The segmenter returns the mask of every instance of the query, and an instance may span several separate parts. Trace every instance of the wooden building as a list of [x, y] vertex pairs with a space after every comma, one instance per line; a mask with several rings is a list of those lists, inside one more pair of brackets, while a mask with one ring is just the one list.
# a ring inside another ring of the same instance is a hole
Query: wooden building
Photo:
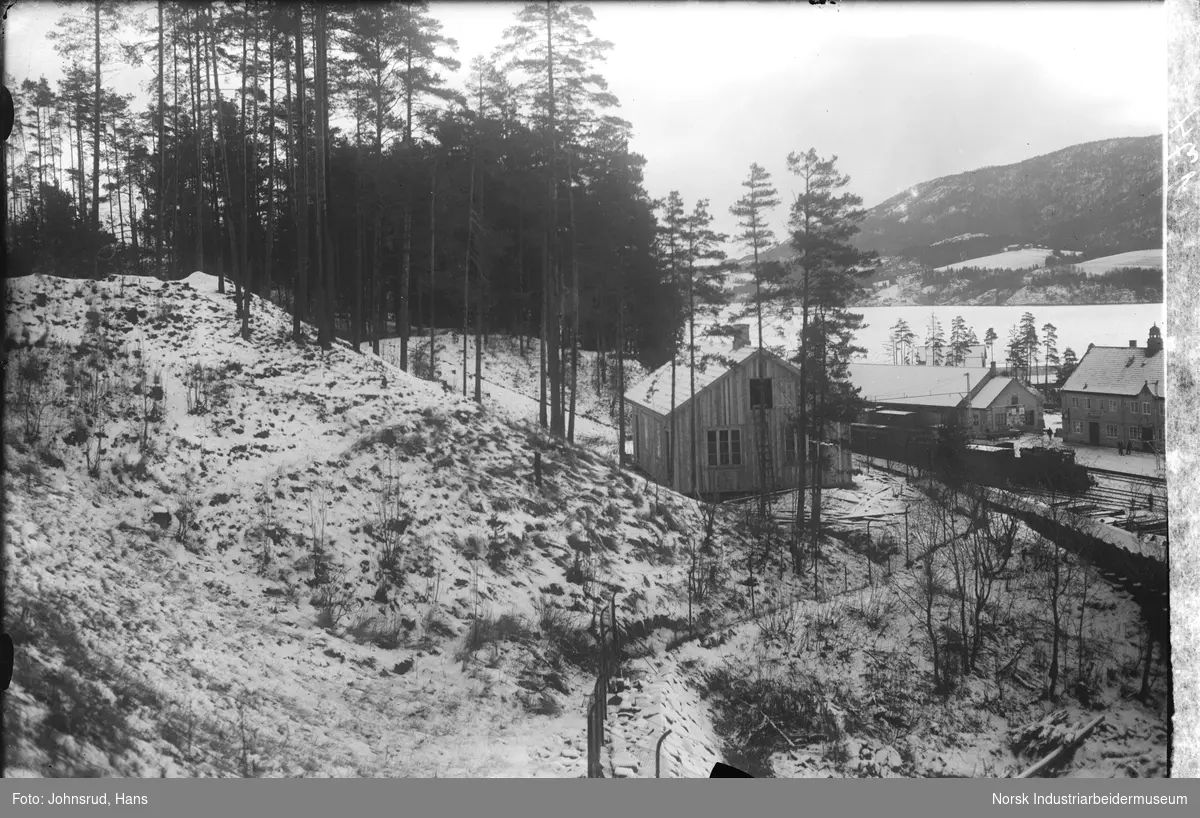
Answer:
[[998, 375], [994, 364], [988, 368], [911, 366], [854, 362], [849, 367], [851, 380], [869, 406], [861, 419], [864, 424], [922, 429], [957, 425], [976, 437], [989, 437], [1008, 432], [1041, 430], [1043, 399], [1038, 392], [1016, 378]]
[[1165, 369], [1160, 330], [1155, 324], [1150, 330], [1146, 346], [1140, 349], [1132, 339], [1127, 347], [1090, 346], [1062, 387], [1063, 437], [1065, 442], [1117, 447], [1118, 443], [1136, 450], [1159, 453], [1164, 452], [1165, 404]]
[[1017, 378], [1005, 376], [993, 376], [972, 395], [966, 406], [970, 434], [976, 437], [991, 437], [1013, 432], [1040, 431], [1044, 426], [1043, 409], [1044, 399], [1039, 392]]
[[[709, 350], [699, 356], [694, 374], [685, 361], [674, 366], [674, 393], [672, 397], [672, 364], [665, 364], [624, 395], [631, 424], [633, 462], [652, 479], [679, 492], [717, 499], [799, 486], [798, 439], [794, 418], [797, 413], [800, 369], [775, 354], [749, 345], [749, 327], [745, 324], [732, 349]], [[852, 469], [847, 427], [831, 428], [830, 443], [822, 445], [822, 485], [829, 487], [850, 484]]]

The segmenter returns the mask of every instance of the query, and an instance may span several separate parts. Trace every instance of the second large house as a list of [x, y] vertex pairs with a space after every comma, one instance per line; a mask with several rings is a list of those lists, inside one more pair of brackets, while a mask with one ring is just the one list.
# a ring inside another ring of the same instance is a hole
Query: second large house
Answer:
[[[769, 351], [749, 345], [749, 327], [744, 325], [732, 349], [710, 350], [694, 373], [685, 363], [676, 363], [672, 396], [672, 365], [664, 364], [625, 394], [631, 425], [633, 462], [656, 482], [682, 493], [717, 499], [799, 486], [798, 436], [795, 426], [800, 371], [797, 367]], [[849, 430], [844, 426], [830, 430], [830, 442], [821, 446], [822, 486], [848, 485], [852, 479], [852, 463], [848, 440]], [[693, 373], [695, 392], [692, 398]]]
[[1119, 445], [1153, 453], [1163, 451], [1165, 419], [1165, 370], [1160, 329], [1155, 324], [1150, 330], [1145, 347], [1138, 347], [1136, 340], [1131, 340], [1128, 347], [1090, 346], [1061, 389], [1064, 441], [1114, 447]]

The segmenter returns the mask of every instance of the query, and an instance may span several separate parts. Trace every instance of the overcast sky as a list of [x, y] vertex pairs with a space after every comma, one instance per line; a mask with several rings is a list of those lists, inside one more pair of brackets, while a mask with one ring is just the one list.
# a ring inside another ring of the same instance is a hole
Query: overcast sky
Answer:
[[[793, 188], [785, 163], [788, 152], [814, 147], [823, 155], [838, 154], [840, 170], [851, 175], [850, 189], [871, 206], [921, 181], [989, 165], [1007, 164], [1081, 142], [1164, 133], [1166, 104], [1165, 11], [1162, 2], [1130, 1], [1094, 3], [854, 3], [825, 8], [804, 3], [595, 2], [593, 34], [614, 44], [601, 70], [622, 105], [618, 113], [633, 124], [633, 149], [647, 156], [646, 183], [652, 197], [678, 189], [689, 206], [698, 198], [708, 198], [719, 230], [734, 232], [734, 221], [728, 212], [752, 161], [769, 169], [786, 204]], [[17, 81], [45, 74], [52, 83], [61, 75], [62, 61], [44, 37], [64, 11], [52, 3], [19, 2], [9, 11], [7, 73]], [[434, 2], [430, 9], [458, 43], [462, 86], [472, 57], [492, 53], [520, 3]], [[148, 68], [122, 70], [104, 79], [120, 91], [133, 94], [151, 76]], [[787, 209], [781, 205], [774, 218], [776, 233], [782, 238]]]

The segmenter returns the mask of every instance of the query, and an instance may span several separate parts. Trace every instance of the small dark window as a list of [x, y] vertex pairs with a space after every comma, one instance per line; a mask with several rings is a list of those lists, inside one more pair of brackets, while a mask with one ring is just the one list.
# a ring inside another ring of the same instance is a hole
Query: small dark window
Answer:
[[752, 408], [764, 407], [773, 409], [772, 379], [766, 378], [759, 379], [753, 378], [749, 380], [750, 390], [750, 404]]
[[1010, 398], [1010, 405], [1014, 406], [1018, 405], [1019, 396], [1013, 394]]

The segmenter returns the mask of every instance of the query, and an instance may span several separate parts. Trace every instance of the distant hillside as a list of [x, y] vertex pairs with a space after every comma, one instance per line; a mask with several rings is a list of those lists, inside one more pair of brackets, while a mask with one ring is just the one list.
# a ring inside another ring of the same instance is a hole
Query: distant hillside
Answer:
[[901, 255], [934, 267], [999, 252], [1012, 245], [1033, 244], [1080, 252], [1092, 257], [1162, 246], [1162, 137], [1155, 136], [1106, 140], [1082, 144], [1006, 166], [984, 168], [921, 183], [871, 209], [859, 235], [859, 246], [887, 255]]
[[[883, 258], [884, 277], [904, 273], [909, 261], [933, 269], [1026, 246], [1040, 246], [1081, 253], [1086, 259], [1162, 246], [1162, 136], [1104, 140], [1074, 146], [1008, 166], [989, 167], [924, 182], [870, 209], [856, 243], [863, 249], [876, 250]], [[760, 254], [760, 261], [789, 259], [794, 254], [787, 240]]]

